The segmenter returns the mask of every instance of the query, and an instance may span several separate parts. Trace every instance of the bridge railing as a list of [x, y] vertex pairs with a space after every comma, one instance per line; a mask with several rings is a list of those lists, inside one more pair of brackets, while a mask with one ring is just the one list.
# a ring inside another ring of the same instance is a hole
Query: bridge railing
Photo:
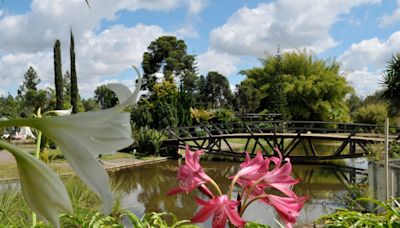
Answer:
[[[383, 126], [380, 125], [357, 123], [323, 122], [324, 121], [293, 121], [271, 120], [269, 121], [234, 122], [230, 123], [220, 123], [206, 124], [187, 127], [171, 128], [167, 128], [167, 133], [171, 139], [204, 139], [215, 136], [227, 135], [244, 134], [271, 133], [275, 134], [282, 133], [339, 133], [355, 135], [362, 134], [367, 134], [371, 137], [383, 137]], [[400, 128], [392, 127], [390, 130], [392, 138], [400, 139]]]

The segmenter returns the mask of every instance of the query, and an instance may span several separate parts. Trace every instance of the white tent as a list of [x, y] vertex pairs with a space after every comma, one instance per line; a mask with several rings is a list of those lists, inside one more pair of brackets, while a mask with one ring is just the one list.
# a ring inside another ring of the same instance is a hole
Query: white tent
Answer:
[[16, 132], [15, 139], [21, 139], [25, 140], [28, 137], [32, 137], [30, 138], [36, 139], [36, 138], [29, 127], [24, 126], [23, 128], [22, 126], [18, 132]]

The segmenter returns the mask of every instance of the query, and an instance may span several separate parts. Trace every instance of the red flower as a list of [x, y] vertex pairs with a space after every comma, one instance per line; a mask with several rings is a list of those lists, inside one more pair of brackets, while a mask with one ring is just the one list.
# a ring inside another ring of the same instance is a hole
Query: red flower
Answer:
[[[199, 150], [194, 152], [190, 151], [188, 146], [186, 146], [185, 160], [185, 164], [179, 167], [177, 175], [178, 184], [179, 186], [167, 192], [167, 195], [171, 195], [176, 194], [182, 192], [189, 192], [195, 189], [201, 185], [210, 181], [210, 177], [205, 173], [199, 162], [200, 156], [203, 152]], [[209, 191], [205, 186], [202, 187]]]
[[191, 222], [196, 223], [203, 222], [207, 220], [213, 214], [212, 227], [215, 228], [225, 228], [226, 223], [228, 218], [231, 223], [237, 227], [242, 227], [245, 225], [245, 221], [241, 219], [241, 218], [236, 209], [240, 202], [238, 201], [229, 200], [226, 195], [221, 195], [223, 196], [216, 197], [208, 201], [203, 200], [198, 198], [196, 198], [197, 203], [203, 206], [196, 214], [191, 220]]

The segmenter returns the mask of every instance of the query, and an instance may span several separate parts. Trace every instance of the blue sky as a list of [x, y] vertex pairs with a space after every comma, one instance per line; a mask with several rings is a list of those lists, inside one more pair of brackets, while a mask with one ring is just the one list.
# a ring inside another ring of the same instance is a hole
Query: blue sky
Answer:
[[69, 68], [69, 28], [73, 28], [76, 46], [78, 79], [80, 92], [84, 97], [92, 96], [96, 86], [110, 82], [120, 82], [132, 87], [135, 76], [129, 65], [140, 65], [143, 54], [150, 42], [163, 35], [174, 35], [185, 41], [188, 47], [188, 53], [197, 55], [199, 73], [204, 74], [211, 70], [215, 70], [227, 76], [233, 88], [244, 78], [237, 73], [241, 70], [260, 65], [259, 59], [269, 54], [275, 54], [278, 43], [283, 51], [290, 51], [307, 49], [319, 58], [334, 58], [340, 62], [343, 75], [362, 97], [372, 93], [379, 88], [383, 70], [393, 54], [400, 51], [400, 1], [366, 0], [326, 0], [322, 1], [308, 0], [245, 1], [233, 0], [92, 0], [90, 10], [83, 0], [14, 0], [0, 1], [0, 94], [5, 95], [9, 93], [15, 95], [18, 87], [22, 82], [24, 73], [30, 65], [36, 69], [42, 81], [40, 88], [53, 87], [53, 58], [52, 49], [55, 39], [61, 39], [63, 63], [63, 72]]

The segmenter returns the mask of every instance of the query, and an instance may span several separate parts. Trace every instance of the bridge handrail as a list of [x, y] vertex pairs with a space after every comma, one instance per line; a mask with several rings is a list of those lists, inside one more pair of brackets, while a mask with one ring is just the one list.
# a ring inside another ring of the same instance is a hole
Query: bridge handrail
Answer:
[[[177, 128], [167, 128], [166, 130], [169, 134], [169, 136], [176, 138], [205, 138], [219, 135], [239, 133], [247, 133], [251, 134], [256, 133], [264, 133], [268, 132], [277, 133], [287, 132], [304, 133], [310, 132], [319, 133], [349, 133], [353, 134], [362, 133], [376, 133], [380, 136], [380, 131], [383, 131], [383, 126], [374, 124], [358, 123], [331, 122], [317, 121], [295, 121], [273, 120], [265, 120], [263, 121], [230, 122], [226, 123], [209, 123], [200, 125], [179, 127]], [[392, 135], [398, 136], [397, 139], [400, 139], [400, 127], [391, 127], [389, 128], [396, 133]]]

